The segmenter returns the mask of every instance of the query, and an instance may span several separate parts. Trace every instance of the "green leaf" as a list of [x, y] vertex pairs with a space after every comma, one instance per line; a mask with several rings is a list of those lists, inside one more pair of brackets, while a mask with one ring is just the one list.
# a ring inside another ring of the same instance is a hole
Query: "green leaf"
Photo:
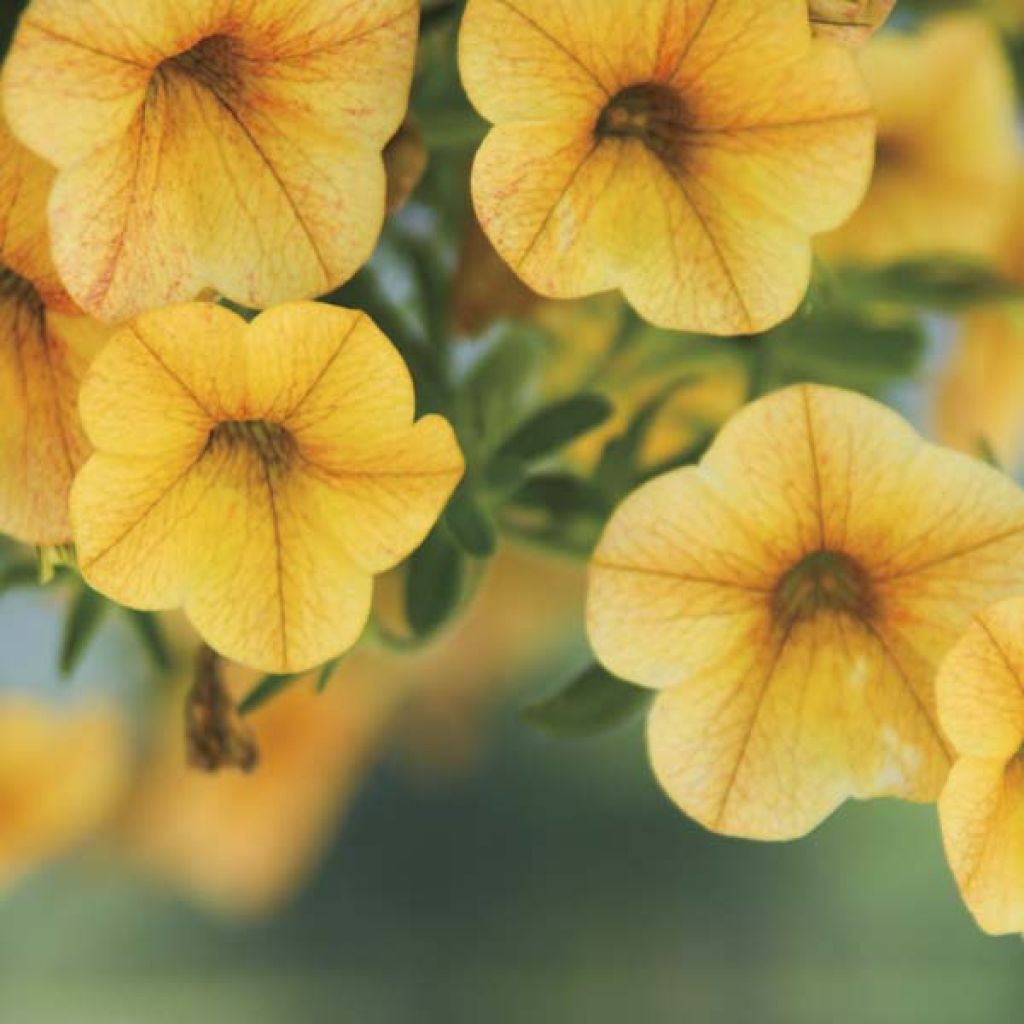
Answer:
[[174, 666], [174, 659], [165, 639], [157, 617], [155, 613], [125, 608], [124, 611], [129, 624], [133, 629], [154, 666], [164, 672], [168, 671]]
[[923, 309], [943, 311], [958, 311], [978, 305], [1024, 298], [1024, 289], [984, 264], [968, 259], [954, 257], [903, 260], [882, 268], [846, 267], [839, 272], [840, 280], [849, 297]]
[[496, 527], [491, 517], [467, 485], [462, 484], [455, 492], [445, 512], [445, 520], [455, 541], [470, 555], [476, 558], [488, 558], [493, 556], [498, 546], [498, 537]]
[[269, 674], [264, 676], [249, 692], [238, 705], [239, 714], [246, 715], [251, 713], [285, 690], [294, 682], [301, 677], [301, 673], [286, 673], [282, 674]]
[[510, 504], [544, 512], [551, 520], [560, 521], [575, 518], [605, 518], [611, 510], [602, 492], [589, 481], [570, 473], [548, 473], [531, 476], [510, 499]]
[[25, 563], [15, 563], [7, 566], [0, 570], [0, 595], [10, 590], [22, 587], [32, 587], [40, 584], [40, 574], [39, 567], [36, 563], [29, 562]]
[[613, 415], [614, 407], [607, 397], [596, 393], [579, 395], [548, 405], [537, 412], [518, 428], [499, 448], [498, 456], [502, 458], [517, 458], [525, 462], [537, 461], [554, 453], [605, 423]]
[[317, 693], [323, 693], [333, 677], [334, 673], [343, 659], [343, 656], [339, 656], [328, 661], [321, 667], [318, 673], [316, 683], [316, 689]]
[[437, 631], [452, 617], [461, 600], [465, 565], [465, 557], [442, 522], [431, 533], [409, 560], [406, 579], [405, 604], [409, 626], [417, 636], [427, 636]]
[[640, 714], [653, 698], [653, 692], [626, 683], [595, 664], [586, 669], [567, 687], [555, 695], [525, 707], [522, 712], [523, 719], [537, 730], [559, 738], [586, 738], [596, 736], [629, 722]]
[[72, 604], [67, 617], [60, 647], [59, 668], [62, 676], [70, 676], [78, 666], [105, 615], [111, 606], [102, 596], [87, 586], [83, 584]]

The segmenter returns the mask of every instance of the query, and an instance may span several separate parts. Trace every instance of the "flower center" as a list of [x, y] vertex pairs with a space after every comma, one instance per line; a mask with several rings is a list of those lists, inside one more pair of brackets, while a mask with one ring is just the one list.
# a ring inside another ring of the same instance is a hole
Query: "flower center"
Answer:
[[879, 134], [876, 143], [875, 159], [877, 168], [897, 168], [910, 162], [912, 157], [911, 146], [907, 139], [893, 134]]
[[222, 422], [213, 429], [208, 439], [207, 451], [224, 446], [234, 449], [243, 447], [256, 454], [267, 467], [274, 468], [283, 467], [291, 461], [296, 449], [294, 438], [287, 430], [277, 424], [261, 420], [237, 420]]
[[643, 83], [627, 87], [616, 95], [601, 112], [594, 131], [599, 139], [615, 138], [641, 141], [649, 150], [662, 159], [671, 159], [677, 156], [685, 139], [690, 120], [680, 94], [674, 89], [658, 83]]
[[854, 560], [837, 551], [820, 550], [809, 554], [783, 575], [773, 595], [773, 610], [776, 620], [787, 626], [798, 620], [810, 618], [822, 611], [843, 613], [862, 619], [870, 618], [874, 610], [874, 599], [868, 575]]
[[24, 304], [41, 315], [43, 311], [43, 304], [37, 289], [31, 282], [14, 271], [0, 265], [0, 300], [11, 299], [20, 304]]
[[189, 49], [164, 61], [159, 69], [173, 69], [185, 75], [200, 85], [221, 96], [236, 93], [241, 83], [241, 75], [239, 65], [240, 52], [238, 44], [230, 35], [216, 34], [200, 40]]

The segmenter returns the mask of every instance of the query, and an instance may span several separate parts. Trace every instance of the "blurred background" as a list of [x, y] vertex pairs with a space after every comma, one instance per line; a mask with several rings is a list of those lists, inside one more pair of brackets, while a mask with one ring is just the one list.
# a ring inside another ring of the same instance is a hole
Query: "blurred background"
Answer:
[[[764, 845], [720, 839], [689, 822], [660, 794], [647, 765], [640, 721], [589, 740], [553, 740], [524, 726], [519, 710], [587, 664], [578, 563], [509, 550], [500, 554], [470, 615], [433, 650], [406, 660], [373, 652], [344, 661], [320, 699], [303, 680], [252, 714], [266, 768], [252, 777], [204, 778], [184, 770], [180, 703], [190, 640], [173, 616], [161, 624], [175, 646], [175, 667], [160, 671], [139, 640], [146, 627], [129, 616], [106, 613], [69, 677], [58, 669], [71, 597], [65, 588], [0, 588], [0, 919], [0, 1021], [19, 1024], [161, 1024], [165, 1022], [423, 1024], [578, 1020], [873, 1024], [1018, 1020], [1024, 1003], [1022, 941], [984, 937], [963, 908], [943, 857], [935, 809], [883, 802], [846, 806], [810, 837], [794, 844]], [[774, 339], [777, 377], [829, 379], [881, 393], [933, 434], [954, 399], [957, 414], [998, 414], [1005, 460], [1019, 454], [1024, 370], [1005, 371], [1006, 330], [997, 352], [968, 357], [962, 323], [946, 310], [907, 340], [901, 316], [881, 318], [899, 352], [809, 355], [797, 337]], [[410, 230], [460, 184], [471, 145], [450, 142], [464, 126], [429, 118], [451, 87], [434, 77], [417, 85], [432, 166], [404, 221]], [[721, 418], [740, 400], [728, 382], [701, 406], [701, 422]], [[969, 358], [967, 390], [939, 401], [956, 358]], [[7, 0], [0, 11], [0, 53], [23, 4]], [[1, 579], [14, 582], [22, 554], [4, 549]], [[40, 848], [19, 848], [27, 821]], [[989, 386], [1002, 385], [1003, 405], [984, 401]], [[251, 676], [231, 681], [244, 694]]]

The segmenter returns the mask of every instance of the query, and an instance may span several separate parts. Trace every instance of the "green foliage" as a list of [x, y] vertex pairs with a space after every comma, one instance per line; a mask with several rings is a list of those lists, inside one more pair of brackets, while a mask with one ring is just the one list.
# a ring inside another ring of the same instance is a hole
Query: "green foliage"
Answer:
[[583, 394], [552, 403], [535, 412], [506, 439], [498, 450], [498, 458], [517, 459], [525, 463], [535, 462], [555, 454], [579, 438], [604, 424], [613, 414], [614, 408], [609, 399], [599, 394]]
[[292, 685], [302, 675], [294, 673], [285, 673], [281, 674], [267, 674], [251, 689], [238, 706], [239, 714], [246, 715], [252, 713]]
[[498, 537], [496, 524], [490, 514], [467, 484], [463, 483], [456, 491], [445, 512], [445, 520], [453, 538], [466, 553], [476, 558], [488, 558], [494, 555], [498, 546]]
[[86, 652], [102, 621], [112, 605], [83, 582], [79, 584], [68, 613], [60, 646], [59, 667], [62, 675], [69, 676], [74, 672]]
[[465, 553], [455, 542], [443, 520], [431, 533], [409, 561], [406, 574], [405, 611], [409, 626], [418, 637], [431, 636], [452, 618], [461, 601], [465, 576]]
[[565, 688], [556, 694], [529, 705], [522, 710], [522, 718], [537, 730], [558, 738], [587, 738], [599, 735], [633, 720], [648, 706], [653, 692], [625, 683], [596, 664], [587, 668]]

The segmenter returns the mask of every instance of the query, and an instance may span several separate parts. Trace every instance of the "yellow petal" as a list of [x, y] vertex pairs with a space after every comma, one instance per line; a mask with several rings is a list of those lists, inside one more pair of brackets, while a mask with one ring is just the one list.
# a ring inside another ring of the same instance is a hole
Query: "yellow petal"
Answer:
[[992, 934], [1024, 933], [1024, 763], [1019, 758], [1008, 765], [1003, 761], [968, 757], [958, 762], [953, 768], [939, 805], [945, 846], [950, 863], [966, 903], [983, 929]]
[[896, 0], [808, 0], [812, 27], [816, 34], [853, 45], [861, 45], [883, 26], [895, 6]]
[[[232, 313], [206, 304], [192, 304], [149, 314], [118, 332], [84, 381], [81, 405], [84, 422], [97, 451], [78, 475], [71, 500], [80, 567], [93, 586], [123, 603], [149, 608], [183, 607], [204, 638], [228, 657], [268, 671], [296, 671], [322, 662], [355, 644], [369, 614], [373, 575], [394, 566], [412, 552], [433, 525], [462, 474], [463, 464], [451, 427], [437, 416], [414, 422], [413, 383], [398, 353], [368, 319], [350, 311], [305, 302], [275, 308], [247, 325]], [[128, 437], [125, 422], [138, 423]]]
[[1021, 632], [1024, 621], [1024, 599], [1014, 598], [980, 612], [943, 663], [936, 685], [941, 719], [944, 729], [961, 755], [1004, 760], [1014, 757], [1024, 742], [1024, 637]]
[[859, 202], [870, 172], [873, 123], [865, 91], [848, 54], [833, 46], [812, 44], [803, 5], [729, 0], [691, 5], [631, 4], [627, 11], [584, 3], [578, 17], [548, 5], [471, 0], [462, 34], [461, 57], [468, 90], [479, 110], [496, 123], [473, 167], [473, 193], [479, 221], [501, 255], [531, 288], [546, 296], [570, 299], [618, 287], [645, 318], [662, 326], [720, 334], [763, 330], [792, 314], [806, 290], [810, 271], [810, 236], [839, 224]]
[[937, 665], [975, 612], [1024, 586], [1024, 494], [1007, 478], [974, 460], [927, 445], [893, 412], [854, 394], [810, 386], [788, 389], [748, 406], [726, 426], [699, 467], [677, 470], [642, 487], [617, 510], [591, 563], [587, 627], [596, 653], [611, 670], [639, 684], [665, 689], [651, 718], [651, 753], [656, 773], [680, 807], [714, 829], [763, 839], [803, 835], [845, 798], [897, 794], [915, 800], [936, 798], [950, 759], [938, 724], [932, 683]]
[[19, 136], [60, 169], [51, 202], [55, 260], [68, 289], [83, 308], [104, 319], [118, 322], [146, 309], [192, 298], [208, 286], [252, 307], [326, 292], [352, 275], [373, 251], [384, 214], [385, 180], [381, 151], [403, 121], [414, 58], [418, 6], [407, 0], [361, 0], [339, 8], [326, 0], [304, 4], [282, 23], [279, 4], [196, 0], [168, 12], [164, 4], [95, 0], [69, 14], [66, 3], [43, 1], [28, 11], [15, 38], [4, 80], [7, 109]]

